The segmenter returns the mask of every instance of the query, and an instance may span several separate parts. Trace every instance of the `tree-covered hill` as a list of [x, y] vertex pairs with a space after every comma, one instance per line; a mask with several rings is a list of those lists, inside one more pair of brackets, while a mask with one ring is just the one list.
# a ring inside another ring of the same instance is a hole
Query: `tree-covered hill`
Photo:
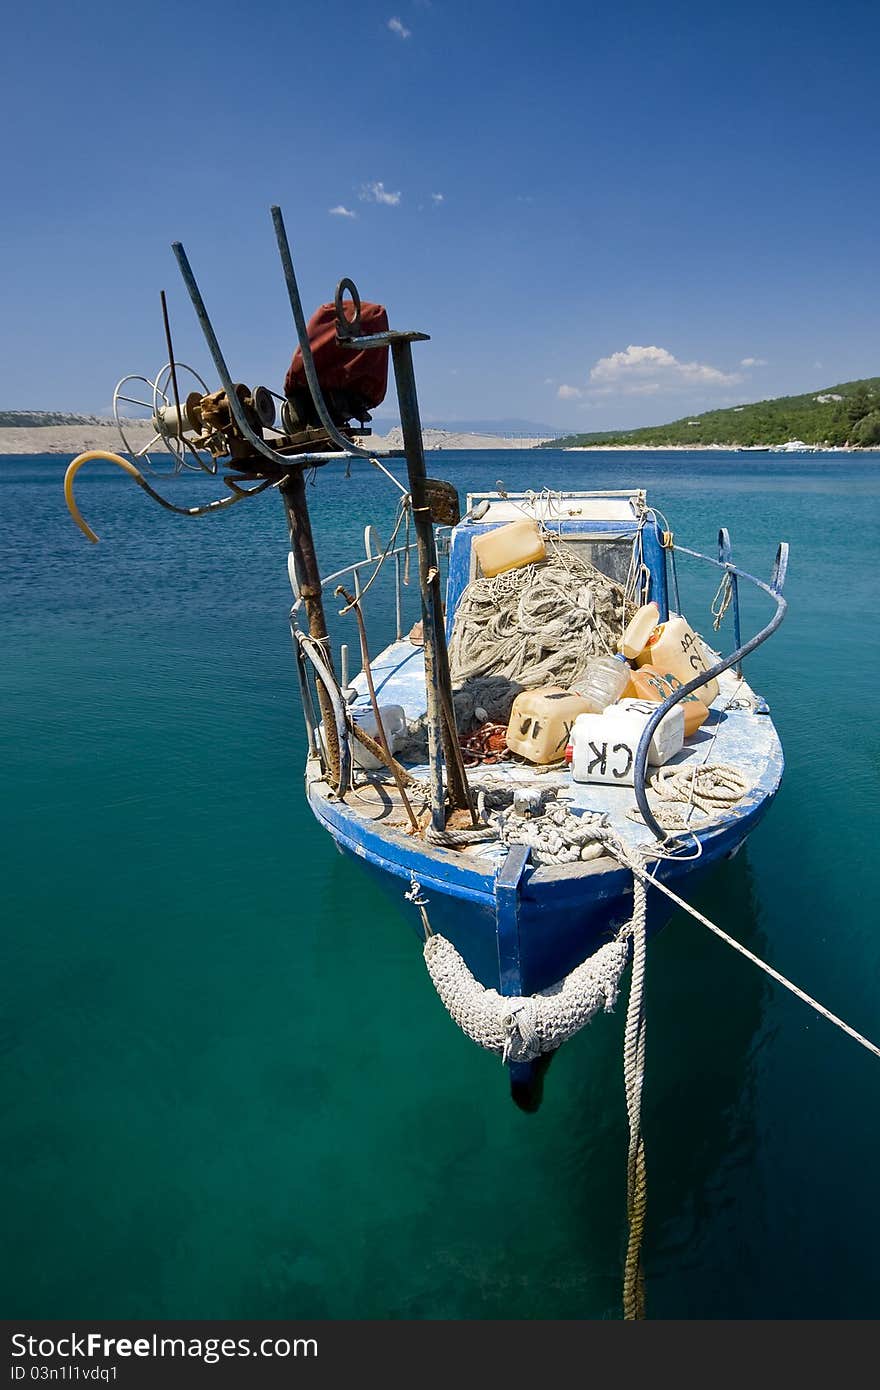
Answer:
[[591, 445], [693, 445], [728, 445], [732, 447], [783, 444], [794, 439], [813, 445], [846, 445], [877, 447], [880, 443], [880, 381], [880, 377], [848, 382], [799, 396], [782, 397], [682, 418], [665, 425], [629, 430], [564, 436], [541, 447], [554, 448]]

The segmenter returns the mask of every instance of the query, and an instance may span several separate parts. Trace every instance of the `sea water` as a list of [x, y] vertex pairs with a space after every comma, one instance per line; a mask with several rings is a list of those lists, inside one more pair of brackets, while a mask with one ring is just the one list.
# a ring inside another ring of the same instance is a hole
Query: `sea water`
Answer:
[[[303, 801], [304, 735], [290, 647], [284, 513], [274, 493], [198, 521], [168, 515], [110, 466], [94, 465], [78, 477], [78, 500], [102, 542], [90, 547], [65, 513], [59, 458], [0, 459], [2, 534], [3, 933], [1, 1162], [6, 1244], [0, 1307], [11, 1318], [602, 1318], [619, 1316], [624, 1229], [626, 1126], [622, 1074], [622, 1012], [599, 1018], [554, 1059], [537, 1116], [513, 1108], [500, 1062], [467, 1041], [446, 1016], [428, 980], [400, 884], [384, 892], [317, 827]], [[788, 760], [781, 794], [743, 851], [692, 892], [701, 910], [868, 1035], [880, 1039], [877, 841], [878, 745], [874, 666], [864, 640], [876, 614], [880, 458], [533, 452], [429, 454], [429, 469], [460, 489], [645, 486], [682, 543], [714, 554], [719, 524], [728, 526], [739, 565], [768, 579], [778, 539], [790, 540], [789, 615], [779, 633], [748, 662], [750, 681], [768, 699]], [[648, 964], [648, 1052], [644, 1114], [650, 1192], [645, 1257], [649, 1314], [658, 1317], [872, 1317], [878, 1315], [880, 1063], [681, 913], [651, 946]], [[397, 493], [366, 465], [318, 471], [308, 494], [324, 572], [360, 554], [367, 519], [388, 538]], [[707, 637], [718, 572], [680, 560], [686, 616]], [[186, 475], [163, 486], [182, 506], [209, 500], [218, 484]], [[367, 614], [372, 648], [381, 647], [394, 606], [387, 585]], [[768, 600], [743, 593], [744, 633], [769, 616]], [[352, 616], [334, 621], [334, 638], [358, 645]], [[840, 693], [813, 678], [817, 669], [847, 673]], [[419, 615], [415, 583], [405, 590], [405, 626]]]

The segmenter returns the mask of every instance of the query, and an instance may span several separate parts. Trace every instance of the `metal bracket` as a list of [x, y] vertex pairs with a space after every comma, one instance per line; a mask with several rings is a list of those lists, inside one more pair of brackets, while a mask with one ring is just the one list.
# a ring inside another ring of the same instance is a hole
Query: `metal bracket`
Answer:
[[[723, 526], [718, 533], [718, 548], [719, 560], [725, 567], [731, 588], [731, 598], [733, 607], [734, 645], [737, 650], [741, 644], [741, 625], [738, 582], [737, 573], [732, 561], [732, 549], [729, 531]], [[742, 663], [738, 662], [735, 668], [738, 675], [742, 675]]]
[[789, 556], [789, 546], [787, 542], [780, 542], [775, 558], [771, 580], [771, 588], [774, 594], [780, 595], [786, 581]]
[[520, 884], [530, 857], [530, 847], [522, 845], [514, 845], [509, 847], [505, 860], [495, 880], [495, 914], [500, 986], [502, 994], [508, 996], [519, 995], [522, 991], [519, 932], [520, 900]]

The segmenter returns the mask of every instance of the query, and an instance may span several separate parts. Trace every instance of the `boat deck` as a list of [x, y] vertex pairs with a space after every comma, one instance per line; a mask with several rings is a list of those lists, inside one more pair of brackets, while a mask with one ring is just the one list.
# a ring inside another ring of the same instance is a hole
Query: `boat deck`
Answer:
[[[782, 772], [782, 750], [766, 703], [733, 671], [725, 671], [719, 679], [720, 692], [710, 710], [709, 718], [666, 767], [708, 763], [729, 763], [743, 774], [750, 790], [734, 808], [711, 818], [694, 809], [690, 823], [696, 833], [706, 827], [713, 831], [744, 816], [775, 790]], [[644, 823], [629, 816], [636, 806], [633, 787], [587, 784], [574, 781], [565, 763], [541, 769], [515, 757], [502, 762], [468, 769], [469, 782], [476, 793], [481, 786], [511, 785], [540, 789], [556, 787], [559, 799], [576, 813], [588, 810], [607, 814], [612, 830], [630, 845], [653, 844], [653, 837]], [[379, 704], [402, 705], [410, 722], [424, 714], [426, 704], [423, 650], [406, 639], [393, 643], [370, 663]], [[408, 821], [396, 789], [385, 769], [375, 775], [357, 769], [355, 786], [346, 803], [350, 812], [390, 832], [405, 833]], [[483, 873], [495, 873], [507, 852], [498, 842], [489, 841], [460, 852]], [[351, 707], [356, 712], [371, 709], [363, 672], [351, 682], [359, 694]], [[428, 783], [428, 767], [402, 756], [400, 760], [415, 779]]]

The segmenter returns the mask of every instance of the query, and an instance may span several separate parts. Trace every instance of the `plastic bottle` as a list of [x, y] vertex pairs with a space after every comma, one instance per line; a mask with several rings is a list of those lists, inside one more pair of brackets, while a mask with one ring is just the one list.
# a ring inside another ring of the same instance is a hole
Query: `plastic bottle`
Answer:
[[625, 630], [621, 639], [620, 647], [624, 657], [633, 660], [641, 653], [659, 620], [659, 608], [656, 602], [651, 602], [639, 608]]
[[599, 713], [614, 703], [622, 696], [628, 685], [632, 674], [624, 655], [594, 657], [589, 663], [584, 676], [574, 682], [571, 687], [574, 693], [582, 697], [586, 704], [587, 712]]
[[[659, 624], [653, 630], [645, 646], [636, 659], [639, 666], [649, 665], [662, 672], [673, 673], [684, 685], [708, 668], [712, 658], [707, 658], [703, 641], [691, 628], [683, 617], [673, 614], [666, 623]], [[719, 690], [718, 680], [713, 679], [693, 692], [708, 706], [717, 697]]]

